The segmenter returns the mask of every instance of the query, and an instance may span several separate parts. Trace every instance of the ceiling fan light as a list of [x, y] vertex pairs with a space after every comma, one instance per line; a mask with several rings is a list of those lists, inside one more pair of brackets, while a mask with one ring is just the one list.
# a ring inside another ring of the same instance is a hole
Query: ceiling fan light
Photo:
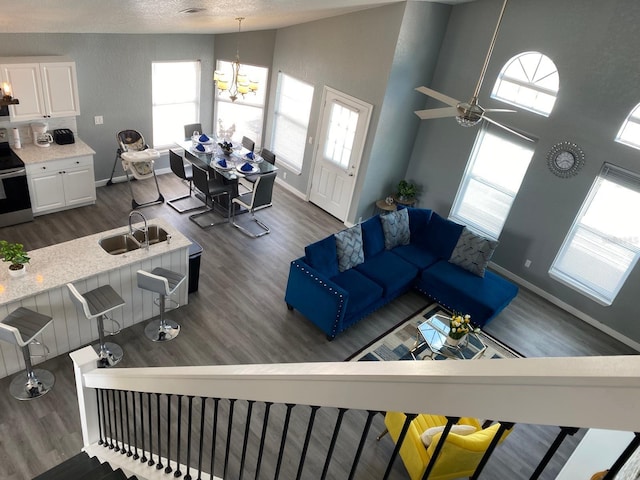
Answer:
[[225, 80], [220, 80], [216, 82], [216, 83], [218, 90], [223, 91], [224, 91], [228, 90], [229, 86], [227, 81]]
[[473, 119], [462, 116], [455, 116], [456, 120], [458, 124], [464, 127], [472, 127], [478, 124], [482, 119], [483, 118], [479, 118], [477, 119], [473, 118]]
[[258, 90], [259, 86], [259, 82], [255, 80], [251, 79], [249, 81], [249, 89], [253, 92], [255, 93]]

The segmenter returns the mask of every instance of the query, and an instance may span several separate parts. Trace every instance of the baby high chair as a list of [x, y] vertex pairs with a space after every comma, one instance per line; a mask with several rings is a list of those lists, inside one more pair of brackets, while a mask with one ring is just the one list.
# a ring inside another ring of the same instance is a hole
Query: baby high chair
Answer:
[[[134, 130], [123, 130], [118, 133], [116, 138], [119, 145], [117, 152], [111, 177], [107, 184], [111, 184], [117, 161], [120, 160], [129, 184], [132, 197], [132, 208], [134, 209], [164, 202], [164, 198], [161, 194], [155, 173], [154, 166], [155, 159], [159, 158], [159, 152], [154, 149], [150, 149], [144, 140], [143, 136], [138, 132]], [[140, 203], [136, 201], [131, 182], [131, 176], [137, 180], [143, 180], [153, 177], [155, 182], [158, 197], [154, 200], [146, 202]]]

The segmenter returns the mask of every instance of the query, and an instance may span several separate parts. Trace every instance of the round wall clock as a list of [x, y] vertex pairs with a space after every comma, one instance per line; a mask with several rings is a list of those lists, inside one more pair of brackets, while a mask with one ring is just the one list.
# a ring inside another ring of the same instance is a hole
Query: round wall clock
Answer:
[[548, 166], [552, 173], [562, 178], [567, 178], [576, 175], [584, 163], [585, 159], [584, 153], [580, 147], [574, 143], [568, 142], [561, 142], [554, 145], [547, 156]]

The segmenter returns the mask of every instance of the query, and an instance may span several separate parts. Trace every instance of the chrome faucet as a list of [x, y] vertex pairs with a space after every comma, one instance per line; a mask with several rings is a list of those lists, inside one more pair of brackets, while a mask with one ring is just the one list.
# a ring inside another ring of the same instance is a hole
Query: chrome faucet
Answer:
[[[149, 242], [148, 225], [146, 217], [138, 210], [132, 210], [129, 215], [129, 233], [132, 237], [134, 235], [134, 231], [141, 231], [144, 235], [144, 246], [147, 251], [149, 250]], [[144, 223], [143, 229], [138, 228], [134, 228], [132, 222], [132, 218], [134, 215], [138, 215]]]

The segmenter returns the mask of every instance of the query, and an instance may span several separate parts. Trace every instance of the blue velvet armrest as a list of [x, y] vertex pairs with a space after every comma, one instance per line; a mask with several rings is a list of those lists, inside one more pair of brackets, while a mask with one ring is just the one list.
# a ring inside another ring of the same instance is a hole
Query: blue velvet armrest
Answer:
[[349, 296], [348, 292], [311, 267], [304, 260], [304, 256], [291, 262], [285, 298], [288, 307], [296, 309], [321, 329], [331, 339], [342, 330], [341, 326], [343, 321]]

